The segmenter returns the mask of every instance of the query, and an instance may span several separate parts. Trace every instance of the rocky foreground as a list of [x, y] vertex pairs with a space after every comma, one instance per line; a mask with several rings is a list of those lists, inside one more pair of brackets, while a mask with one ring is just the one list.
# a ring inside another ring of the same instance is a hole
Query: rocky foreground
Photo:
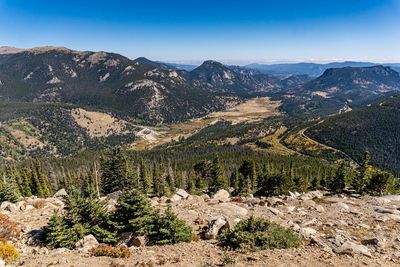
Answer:
[[[172, 197], [152, 198], [153, 206], [164, 210], [169, 204], [179, 216], [190, 224], [195, 232], [202, 236], [202, 240], [166, 246], [147, 246], [139, 239], [132, 240], [128, 239], [120, 241], [129, 247], [132, 255], [126, 259], [116, 259], [90, 256], [89, 251], [98, 244], [94, 237], [87, 236], [76, 244], [76, 250], [60, 249], [49, 250], [36, 241], [42, 233], [40, 229], [47, 224], [48, 220], [54, 212], [63, 208], [62, 196], [67, 193], [61, 189], [54, 197], [49, 199], [28, 198], [15, 204], [3, 202], [0, 207], [0, 212], [19, 224], [23, 232], [16, 244], [21, 256], [16, 265], [27, 266], [201, 266], [351, 266], [400, 266], [400, 195], [378, 197], [362, 196], [331, 196], [319, 191], [315, 191], [302, 194], [292, 193], [288, 196], [261, 198], [232, 197], [225, 190], [221, 190], [211, 198], [207, 195], [197, 196], [187, 194], [184, 190], [179, 189]], [[304, 240], [304, 246], [298, 249], [270, 250], [248, 253], [226, 251], [219, 247], [216, 237], [223, 228], [231, 228], [242, 219], [250, 216], [263, 217], [281, 225], [295, 230]], [[119, 195], [117, 191], [107, 197], [112, 210]]]

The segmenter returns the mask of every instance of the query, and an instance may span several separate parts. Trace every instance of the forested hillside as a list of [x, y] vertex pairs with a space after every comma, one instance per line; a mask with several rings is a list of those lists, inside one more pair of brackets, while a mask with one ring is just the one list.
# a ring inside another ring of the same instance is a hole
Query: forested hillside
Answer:
[[345, 152], [360, 162], [365, 149], [370, 150], [372, 163], [382, 168], [389, 169], [399, 174], [400, 170], [400, 97], [396, 96], [376, 103], [372, 105], [361, 108], [339, 115], [333, 117], [327, 118], [323, 122], [312, 127], [306, 132], [309, 136], [323, 143], [341, 150]]

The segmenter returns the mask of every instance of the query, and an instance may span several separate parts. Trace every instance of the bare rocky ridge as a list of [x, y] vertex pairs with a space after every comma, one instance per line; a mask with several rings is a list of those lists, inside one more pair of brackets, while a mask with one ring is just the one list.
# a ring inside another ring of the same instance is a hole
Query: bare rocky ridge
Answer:
[[[398, 266], [400, 262], [400, 237], [398, 232], [400, 221], [400, 196], [369, 197], [371, 196], [355, 197], [342, 195], [332, 196], [316, 191], [301, 194], [293, 193], [288, 196], [282, 196], [265, 198], [243, 197], [230, 197], [228, 192], [222, 190], [212, 197], [206, 195], [200, 196], [190, 195], [180, 188], [172, 197], [152, 198], [152, 204], [163, 211], [170, 204], [174, 212], [192, 226], [194, 232], [201, 233], [204, 228], [206, 240], [195, 242], [164, 246], [130, 246], [132, 254], [129, 259], [113, 259], [105, 257], [92, 257], [86, 252], [97, 245], [97, 241], [89, 236], [79, 242], [75, 250], [60, 249], [50, 250], [36, 245], [35, 237], [40, 237], [39, 229], [45, 225], [54, 211], [62, 209], [63, 204], [60, 198], [66, 192], [60, 191], [52, 198], [45, 199], [29, 198], [16, 204], [1, 203], [1, 214], [5, 214], [18, 223], [23, 230], [21, 237], [18, 241], [17, 246], [22, 255], [20, 262], [23, 266], [115, 266], [120, 263], [124, 266], [160, 266], [216, 266], [228, 258], [235, 261], [234, 266]], [[240, 220], [250, 216], [262, 217], [298, 232], [304, 240], [304, 245], [299, 249], [276, 250], [268, 250], [244, 254], [231, 251], [225, 251], [219, 247], [215, 238], [223, 228], [232, 228]], [[111, 194], [110, 205], [114, 203], [119, 194]]]

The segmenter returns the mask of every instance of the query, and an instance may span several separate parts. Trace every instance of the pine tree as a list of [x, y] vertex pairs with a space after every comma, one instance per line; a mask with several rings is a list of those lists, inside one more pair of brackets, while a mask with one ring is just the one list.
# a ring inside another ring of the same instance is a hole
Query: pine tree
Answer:
[[[48, 247], [53, 248], [61, 248], [59, 247], [73, 248], [75, 240], [70, 234], [71, 234], [69, 230], [70, 228], [65, 221], [63, 217], [56, 214], [54, 214], [50, 219], [49, 223], [48, 224], [45, 228], [46, 236], [46, 242]], [[80, 239], [75, 239], [78, 240]]]
[[158, 166], [155, 164], [153, 168], [153, 193], [157, 196], [161, 197], [169, 194], [168, 186], [163, 175], [160, 174], [159, 166]]
[[7, 201], [15, 203], [16, 202], [19, 200], [20, 196], [18, 188], [13, 180], [14, 179], [5, 179], [5, 177], [3, 177], [3, 181], [1, 185], [0, 186], [0, 203], [4, 201]]
[[336, 193], [342, 193], [344, 190], [346, 186], [347, 175], [345, 170], [344, 163], [343, 161], [340, 166], [337, 170], [334, 178], [332, 179], [331, 180], [328, 185], [330, 187], [328, 188], [331, 192]]
[[369, 165], [370, 159], [370, 155], [368, 150], [366, 150], [363, 157], [363, 161], [361, 165], [358, 169], [358, 174], [353, 180], [351, 184], [353, 189], [357, 192], [362, 194], [365, 190], [370, 178], [370, 170], [371, 166]]
[[154, 221], [154, 217], [158, 214], [152, 207], [150, 201], [146, 196], [135, 189], [129, 189], [123, 191], [119, 199], [118, 200], [116, 208], [113, 215], [113, 220], [117, 226], [120, 232], [132, 232], [135, 234], [141, 234], [139, 235], [147, 234], [150, 230]]
[[140, 177], [139, 175], [140, 187], [141, 191], [146, 194], [151, 194], [152, 192], [152, 178], [144, 162], [145, 161], [141, 161], [140, 166]]
[[230, 187], [232, 187], [236, 193], [239, 189], [240, 174], [239, 172], [236, 168], [233, 173], [232, 171], [232, 173], [230, 179]]
[[395, 187], [395, 180], [394, 176], [390, 173], [385, 171], [379, 170], [377, 170], [372, 173], [369, 183], [367, 187], [368, 191], [373, 195], [382, 195], [386, 193], [391, 193], [394, 191]]
[[106, 203], [97, 199], [95, 190], [93, 190], [87, 195], [84, 194], [73, 188], [71, 188], [65, 202], [65, 212], [64, 216], [54, 215], [49, 224], [45, 229], [47, 236], [48, 247], [63, 247], [72, 248], [79, 239], [88, 234], [91, 234], [95, 236], [98, 241], [105, 243], [112, 243], [116, 241], [116, 232], [110, 220]]
[[219, 157], [216, 157], [213, 161], [211, 165], [210, 172], [210, 176], [211, 182], [209, 188], [209, 192], [213, 193], [217, 192], [219, 189], [223, 189], [227, 188], [227, 185], [224, 171], [221, 164]]
[[21, 175], [22, 175], [22, 187], [23, 193], [22, 191], [23, 196], [29, 197], [32, 196], [31, 185], [30, 177], [28, 169], [24, 168]]
[[102, 193], [106, 194], [114, 192], [130, 186], [131, 182], [128, 175], [127, 164], [127, 160], [121, 148], [117, 147], [109, 151], [106, 155], [101, 158], [101, 183]]
[[252, 160], [245, 160], [242, 164], [239, 169], [239, 172], [247, 179], [244, 179], [248, 182], [250, 182], [250, 191], [252, 191], [256, 189], [257, 187], [257, 178], [256, 165], [254, 161]]

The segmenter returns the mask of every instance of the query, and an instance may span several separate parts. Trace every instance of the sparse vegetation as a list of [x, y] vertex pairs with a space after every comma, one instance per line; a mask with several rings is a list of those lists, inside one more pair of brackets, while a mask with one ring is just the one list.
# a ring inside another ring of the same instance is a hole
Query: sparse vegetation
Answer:
[[129, 258], [130, 254], [130, 252], [129, 248], [118, 246], [114, 247], [107, 244], [99, 244], [97, 247], [90, 251], [91, 255], [98, 257], [100, 256], [104, 256], [114, 258]]
[[236, 225], [233, 230], [223, 232], [218, 238], [221, 246], [242, 251], [252, 251], [277, 248], [284, 249], [284, 248], [299, 247], [302, 243], [300, 237], [291, 230], [270, 222], [264, 219], [251, 217], [248, 219], [243, 220]]
[[14, 261], [19, 258], [19, 254], [16, 248], [12, 243], [5, 241], [0, 241], [0, 259], [2, 259], [9, 263], [13, 262]]

